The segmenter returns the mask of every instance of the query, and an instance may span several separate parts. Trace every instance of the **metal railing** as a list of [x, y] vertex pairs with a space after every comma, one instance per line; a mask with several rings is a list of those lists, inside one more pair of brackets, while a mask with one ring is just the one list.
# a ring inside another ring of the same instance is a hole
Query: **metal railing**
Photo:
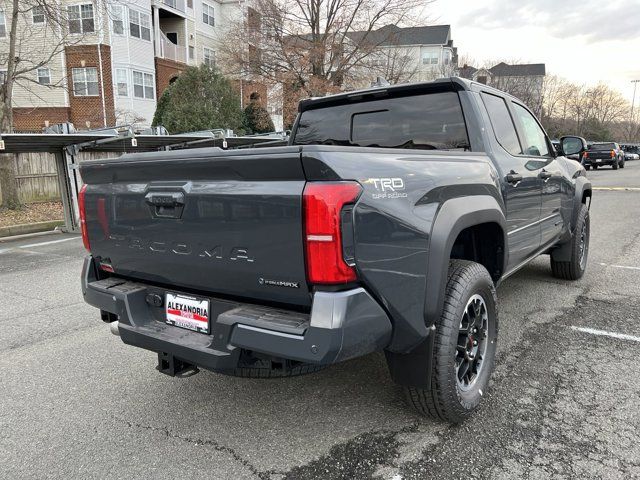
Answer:
[[186, 52], [184, 46], [176, 45], [170, 41], [162, 31], [160, 31], [159, 57], [183, 63], [187, 63], [186, 60]]
[[157, 3], [165, 5], [182, 12], [186, 12], [185, 4], [185, 0], [156, 0]]

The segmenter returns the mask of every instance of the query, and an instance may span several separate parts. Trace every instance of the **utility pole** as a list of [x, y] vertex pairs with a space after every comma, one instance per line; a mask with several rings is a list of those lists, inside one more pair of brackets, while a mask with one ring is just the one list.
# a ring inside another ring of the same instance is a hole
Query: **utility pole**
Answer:
[[630, 82], [634, 84], [634, 89], [632, 102], [631, 113], [631, 122], [633, 122], [633, 114], [635, 105], [635, 101], [637, 84], [640, 83], [640, 79], [637, 79]]
[[[630, 82], [634, 84], [634, 90], [633, 94], [632, 105], [630, 115], [630, 132], [631, 134], [631, 129], [635, 130], [634, 125], [634, 113], [635, 101], [637, 84], [640, 83], [640, 79], [637, 79]], [[630, 137], [629, 140], [633, 140]]]

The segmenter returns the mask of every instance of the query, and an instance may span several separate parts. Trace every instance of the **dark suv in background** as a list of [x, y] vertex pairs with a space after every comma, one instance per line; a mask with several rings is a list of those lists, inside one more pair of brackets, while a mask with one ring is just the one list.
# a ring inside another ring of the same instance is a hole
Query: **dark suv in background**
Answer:
[[610, 165], [615, 171], [619, 168], [624, 168], [625, 164], [625, 156], [623, 151], [617, 143], [613, 142], [609, 142], [605, 143], [595, 143], [590, 146], [588, 151], [585, 152], [583, 157], [582, 162], [588, 171], [592, 166], [594, 170], [603, 165]]

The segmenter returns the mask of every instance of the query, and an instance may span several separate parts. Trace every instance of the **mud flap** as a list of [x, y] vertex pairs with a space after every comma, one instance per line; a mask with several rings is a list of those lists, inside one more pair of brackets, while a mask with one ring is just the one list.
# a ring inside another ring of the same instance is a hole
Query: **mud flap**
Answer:
[[[399, 385], [421, 388], [430, 388], [431, 383], [434, 343], [435, 335], [430, 334], [424, 341], [410, 352], [405, 354], [392, 352], [385, 350], [385, 355], [392, 380]], [[429, 331], [433, 334], [433, 329]]]

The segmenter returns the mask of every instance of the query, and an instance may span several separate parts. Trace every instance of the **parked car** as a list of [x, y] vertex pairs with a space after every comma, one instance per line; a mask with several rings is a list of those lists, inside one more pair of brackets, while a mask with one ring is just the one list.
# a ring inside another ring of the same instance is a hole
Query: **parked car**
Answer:
[[[455, 423], [468, 418], [486, 394], [496, 355], [498, 328], [496, 286], [540, 254], [550, 254], [551, 273], [560, 279], [577, 280], [586, 270], [589, 247], [591, 185], [582, 166], [556, 154], [538, 120], [520, 100], [487, 86], [456, 78], [350, 92], [301, 102], [289, 146], [226, 151], [216, 148], [136, 154], [83, 162], [79, 170], [85, 183], [79, 197], [82, 236], [88, 252], [81, 277], [85, 301], [101, 310], [101, 317], [124, 343], [157, 352], [159, 372], [174, 376], [189, 376], [200, 368], [243, 377], [283, 377], [312, 372], [332, 364], [378, 351], [385, 353], [391, 377], [406, 389], [409, 403], [419, 412]], [[579, 154], [583, 139], [568, 137], [562, 139], [563, 154]]]
[[593, 143], [584, 154], [583, 159], [583, 164], [588, 171], [591, 168], [596, 169], [601, 166], [610, 165], [615, 171], [619, 168], [624, 168], [625, 164], [625, 158], [624, 153], [616, 142], [607, 142], [605, 143]]
[[636, 154], [637, 153], [626, 152], [624, 153], [625, 159], [625, 161], [636, 160], [640, 160], [640, 155]]

